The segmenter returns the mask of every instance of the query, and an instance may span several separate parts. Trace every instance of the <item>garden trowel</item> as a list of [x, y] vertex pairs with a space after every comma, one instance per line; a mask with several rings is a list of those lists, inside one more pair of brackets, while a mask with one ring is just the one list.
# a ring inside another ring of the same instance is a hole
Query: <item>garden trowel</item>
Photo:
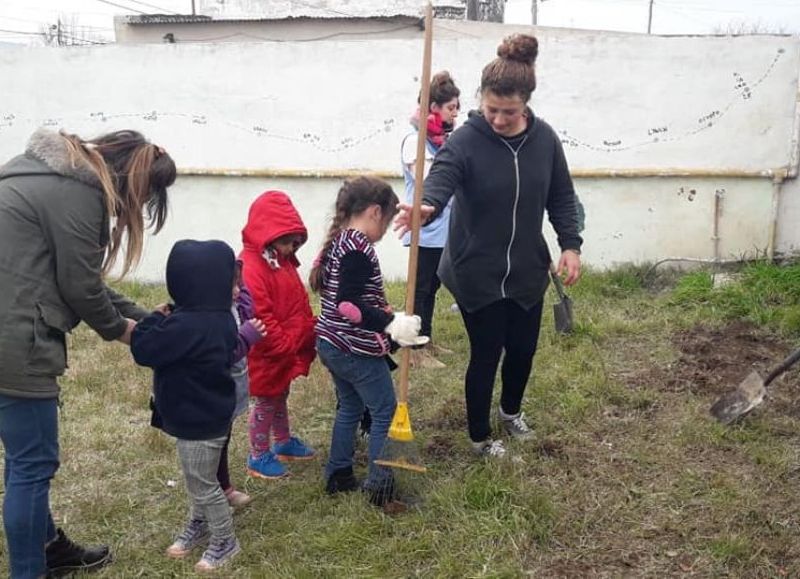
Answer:
[[710, 412], [717, 420], [724, 424], [730, 424], [763, 402], [766, 392], [766, 387], [775, 379], [800, 360], [800, 348], [793, 352], [777, 366], [772, 369], [764, 380], [756, 371], [751, 372], [739, 385], [736, 389], [724, 395], [712, 405]]
[[550, 275], [554, 286], [559, 298], [559, 302], [553, 305], [555, 328], [557, 333], [564, 334], [568, 334], [572, 333], [573, 327], [573, 304], [571, 299], [565, 292], [563, 284], [556, 270], [555, 264], [551, 262], [550, 267]]

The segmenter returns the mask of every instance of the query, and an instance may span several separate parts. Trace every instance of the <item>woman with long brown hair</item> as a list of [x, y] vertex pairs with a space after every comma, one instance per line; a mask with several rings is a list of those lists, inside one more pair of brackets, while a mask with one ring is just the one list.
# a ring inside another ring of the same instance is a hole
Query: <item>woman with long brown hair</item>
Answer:
[[147, 220], [157, 233], [163, 225], [167, 214], [167, 189], [176, 179], [176, 165], [167, 153], [133, 130], [116, 131], [88, 141], [67, 133], [38, 129], [31, 137], [24, 153], [0, 167], [0, 435], [5, 451], [5, 490], [3, 516], [12, 578], [35, 578], [72, 570], [99, 568], [111, 561], [108, 547], [84, 548], [70, 541], [53, 523], [49, 503], [50, 482], [59, 465], [57, 410], [59, 391], [58, 378], [66, 368], [66, 334], [83, 321], [104, 339], [128, 343], [135, 321], [148, 313], [106, 286], [104, 276], [120, 261], [123, 276], [139, 261]]

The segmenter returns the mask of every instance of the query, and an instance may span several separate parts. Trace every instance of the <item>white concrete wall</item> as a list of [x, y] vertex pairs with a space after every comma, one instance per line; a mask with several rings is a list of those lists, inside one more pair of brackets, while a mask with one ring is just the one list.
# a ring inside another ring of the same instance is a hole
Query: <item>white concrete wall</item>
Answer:
[[[800, 41], [797, 37], [656, 37], [540, 28], [539, 88], [531, 101], [536, 112], [550, 122], [562, 136], [571, 167], [581, 176], [599, 169], [690, 174], [694, 177], [577, 179], [576, 185], [587, 208], [586, 261], [599, 267], [671, 256], [711, 257], [712, 200], [715, 189], [725, 189], [721, 250], [724, 258], [765, 250], [773, 195], [769, 178], [728, 179], [701, 175], [769, 171], [791, 166], [796, 127]], [[397, 173], [399, 146], [416, 99], [421, 58], [421, 39], [342, 42], [106, 46], [91, 48], [19, 48], [0, 52], [0, 160], [20, 152], [29, 134], [40, 124], [88, 135], [124, 127], [138, 128], [172, 153], [181, 168], [207, 171], [256, 170], [336, 173], [347, 169]], [[165, 256], [173, 239], [185, 237], [223, 238], [235, 245], [251, 199], [267, 188], [284, 188], [295, 198], [313, 237], [300, 256], [309, 263], [326, 226], [325, 218], [340, 180], [183, 177], [172, 191], [173, 212], [165, 232], [150, 243], [139, 275], [147, 280], [160, 277]], [[434, 46], [434, 70], [448, 68], [462, 87], [464, 109], [474, 105], [481, 67], [493, 57], [499, 39], [520, 27], [450, 22]], [[798, 185], [786, 183], [778, 232], [779, 250], [800, 247]], [[383, 242], [386, 272], [391, 278], [405, 275], [405, 252], [394, 239]]]
[[[283, 190], [291, 196], [309, 231], [309, 240], [298, 252], [302, 274], [305, 278], [325, 236], [333, 211], [333, 201], [341, 183], [340, 179], [278, 179], [203, 177], [182, 177], [170, 191], [170, 215], [166, 226], [157, 237], [148, 237], [145, 249], [145, 258], [137, 273], [139, 278], [149, 280], [163, 279], [166, 260], [170, 249], [175, 241], [186, 238], [207, 239], [212, 238], [223, 239], [238, 251], [241, 247], [241, 230], [246, 222], [249, 206], [256, 197], [267, 190]], [[407, 269], [407, 251], [393, 235], [389, 234], [377, 247], [385, 273], [390, 278], [404, 279]], [[402, 195], [402, 180], [395, 179], [391, 182], [398, 195]]]
[[[588, 263], [611, 266], [629, 262], [640, 262], [668, 256], [701, 258], [713, 256], [713, 198], [717, 189], [723, 190], [722, 217], [720, 221], [721, 255], [730, 258], [763, 253], [767, 246], [771, 191], [771, 182], [765, 179], [693, 179], [674, 180], [643, 179], [619, 181], [607, 179], [580, 179], [575, 181], [588, 213], [584, 258]], [[169, 250], [174, 242], [183, 238], [221, 238], [237, 249], [241, 247], [240, 232], [246, 220], [249, 204], [262, 192], [272, 189], [284, 190], [291, 195], [309, 230], [309, 241], [298, 253], [305, 276], [323, 240], [332, 211], [334, 197], [341, 181], [336, 179], [273, 179], [210, 177], [183, 177], [171, 191], [170, 217], [164, 230], [155, 238], [149, 239], [139, 276], [148, 279], [161, 279]], [[388, 234], [377, 247], [384, 271], [388, 278], [403, 279], [407, 268], [407, 251], [393, 235]], [[548, 226], [547, 236], [552, 248], [556, 247], [555, 236]], [[396, 192], [403, 194], [402, 180], [392, 180]]]
[[779, 251], [788, 254], [800, 254], [800, 179], [794, 179], [786, 183], [782, 188], [779, 209], [780, 214], [779, 223], [777, 234], [777, 247]]

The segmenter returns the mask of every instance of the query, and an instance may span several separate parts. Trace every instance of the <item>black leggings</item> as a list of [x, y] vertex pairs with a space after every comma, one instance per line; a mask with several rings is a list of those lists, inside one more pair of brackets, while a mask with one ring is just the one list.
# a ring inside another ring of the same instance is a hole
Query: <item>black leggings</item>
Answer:
[[470, 343], [470, 358], [465, 380], [465, 392], [469, 433], [473, 442], [480, 442], [491, 436], [490, 412], [494, 382], [501, 355], [505, 350], [501, 373], [502, 380], [501, 407], [506, 414], [515, 414], [519, 412], [532, 365], [539, 334], [543, 303], [539, 302], [527, 311], [512, 300], [504, 299], [472, 312], [460, 308]]
[[432, 323], [434, 314], [436, 295], [441, 285], [437, 272], [443, 249], [439, 248], [419, 247], [417, 274], [415, 290], [414, 313], [421, 317], [421, 328], [420, 335], [427, 336], [432, 336]]
[[232, 487], [229, 470], [228, 457], [229, 446], [233, 429], [229, 429], [226, 440], [222, 449], [217, 472], [217, 479], [223, 491], [227, 491]]

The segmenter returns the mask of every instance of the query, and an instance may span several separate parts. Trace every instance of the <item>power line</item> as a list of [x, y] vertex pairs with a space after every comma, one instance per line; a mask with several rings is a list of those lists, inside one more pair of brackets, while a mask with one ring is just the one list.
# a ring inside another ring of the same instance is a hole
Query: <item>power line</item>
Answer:
[[163, 11], [165, 13], [179, 14], [181, 13], [151, 4], [137, 0], [126, 0], [130, 2], [155, 9]]
[[[49, 26], [53, 23], [48, 20], [37, 20], [13, 17], [5, 16], [0, 16], [0, 21], [5, 20], [13, 20], [23, 22], [38, 24], [42, 26]], [[76, 22], [74, 27], [79, 28], [102, 31], [114, 31], [114, 28], [105, 27], [101, 27], [83, 24]]]
[[453, 28], [447, 26], [438, 21], [434, 23], [434, 30], [438, 29], [445, 30], [458, 34], [462, 37], [483, 38], [481, 35], [467, 32], [466, 31]]
[[22, 22], [37, 23], [44, 23], [42, 21], [15, 17], [7, 16], [0, 16], [0, 20], [13, 20]]
[[110, 5], [127, 10], [141, 14], [148, 15], [149, 13], [125, 6], [112, 2], [108, 0], [96, 0], [99, 2]]
[[[88, 44], [102, 45], [107, 44], [106, 42], [94, 41], [86, 38], [82, 38], [61, 30], [61, 35], [70, 39]], [[4, 29], [0, 29], [0, 32], [18, 35], [42, 37], [44, 38], [44, 34], [40, 32], [33, 32]]]
[[0, 29], [0, 32], [15, 34], [20, 35], [24, 35], [41, 36], [41, 33], [37, 32], [20, 31], [7, 29]]
[[81, 42], [85, 44], [96, 45], [103, 45], [108, 44], [107, 42], [97, 41], [85, 38], [78, 37], [74, 35], [61, 31], [61, 35], [75, 41]]
[[[38, 17], [44, 13], [48, 13], [54, 17], [60, 11], [56, 9], [46, 9], [33, 7], [23, 4], [14, 4], [14, 0], [2, 0], [3, 7], [6, 8], [8, 4], [12, 4], [13, 10], [18, 11], [34, 12]], [[91, 15], [108, 16], [108, 11], [104, 12], [84, 10], [80, 10], [80, 15]]]

